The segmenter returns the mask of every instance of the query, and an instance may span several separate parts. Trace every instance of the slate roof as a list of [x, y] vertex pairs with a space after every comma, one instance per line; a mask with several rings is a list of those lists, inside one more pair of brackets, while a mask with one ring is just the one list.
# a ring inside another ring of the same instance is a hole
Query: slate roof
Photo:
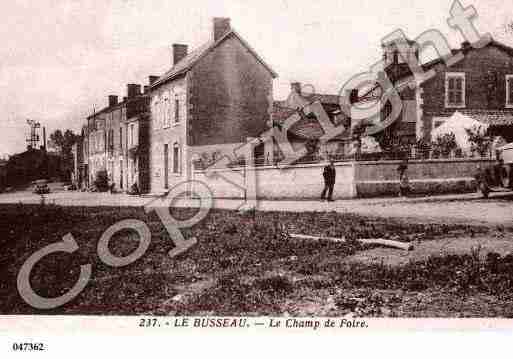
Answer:
[[343, 98], [342, 97], [338, 95], [324, 94], [315, 93], [311, 95], [306, 98], [312, 102], [319, 101], [324, 104], [328, 104], [339, 105]]
[[305, 120], [301, 120], [293, 126], [290, 131], [294, 136], [299, 138], [308, 140], [317, 139], [323, 136], [324, 132], [321, 127], [317, 121], [303, 122]]
[[156, 81], [156, 82], [151, 85], [151, 87], [155, 87], [163, 83], [173, 79], [182, 75], [191, 69], [198, 60], [204, 55], [212, 48], [213, 48], [216, 43], [212, 40], [202, 45], [186, 55], [183, 59], [176, 64]]
[[[297, 122], [289, 128], [288, 133], [296, 138], [305, 140], [318, 139], [324, 135], [324, 131], [315, 117], [304, 116]], [[274, 101], [272, 117], [274, 124], [279, 125], [286, 121], [289, 117], [298, 111], [297, 109], [283, 107], [283, 102], [279, 101]], [[324, 108], [333, 121], [333, 116], [334, 104], [327, 104], [321, 102]], [[348, 129], [336, 138], [338, 139], [348, 137], [350, 132], [349, 125]], [[341, 107], [337, 106], [338, 110]]]
[[460, 110], [458, 111], [482, 123], [487, 124], [491, 126], [513, 126], [513, 112], [509, 111], [499, 110]]
[[281, 124], [282, 123], [294, 113], [298, 110], [296, 109], [288, 108], [283, 106], [283, 102], [281, 101], [274, 101], [273, 106], [272, 116], [273, 120], [274, 121]]
[[207, 54], [214, 49], [225, 40], [231, 36], [235, 36], [248, 50], [271, 74], [275, 79], [277, 75], [249, 45], [236, 31], [232, 29], [219, 39], [217, 41], [211, 40], [195, 49], [187, 55], [150, 86], [154, 88], [183, 75], [193, 68], [196, 63]]
[[[393, 82], [404, 78], [413, 75], [407, 64], [399, 64], [394, 66], [390, 66], [385, 70], [390, 77]], [[496, 47], [507, 53], [511, 56], [513, 56], [513, 48], [509, 46], [497, 41], [492, 39], [487, 45]], [[427, 71], [439, 64], [444, 63], [444, 58], [437, 58], [421, 65], [424, 71]], [[479, 50], [472, 47], [464, 48], [463, 47], [459, 49], [452, 49], [451, 52], [452, 56], [462, 53], [464, 54], [470, 51]]]
[[[385, 70], [390, 80], [394, 83], [407, 78], [413, 75], [407, 63], [401, 63], [403, 64], [389, 65]], [[513, 48], [506, 45], [497, 41], [492, 39], [487, 46], [494, 46], [506, 52], [511, 56], [513, 56]], [[423, 70], [428, 71], [434, 67], [444, 62], [444, 58], [437, 58], [421, 65]], [[462, 48], [460, 49], [451, 49], [452, 56], [456, 55], [459, 53], [465, 53], [469, 51], [476, 50], [471, 47], [467, 49]], [[377, 84], [359, 98], [364, 101], [378, 86]]]

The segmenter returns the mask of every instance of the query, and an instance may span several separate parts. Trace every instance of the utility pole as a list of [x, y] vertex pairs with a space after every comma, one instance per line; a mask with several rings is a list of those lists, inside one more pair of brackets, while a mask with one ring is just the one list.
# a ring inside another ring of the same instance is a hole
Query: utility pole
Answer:
[[33, 120], [27, 119], [27, 123], [30, 127], [30, 134], [26, 141], [28, 144], [28, 148], [31, 149], [36, 148], [38, 143], [39, 143], [39, 136], [37, 133], [37, 129], [41, 127], [39, 123]]
[[43, 127], [43, 149], [45, 153], [47, 148], [46, 133], [46, 127]]
[[[91, 138], [90, 134], [91, 132], [90, 115], [87, 119], [87, 147], [86, 151], [87, 159], [87, 174], [86, 172], [87, 179], [87, 183], [86, 181], [87, 187], [91, 185], [90, 181], [91, 175], [91, 163], [90, 159], [91, 155]], [[93, 126], [95, 126], [95, 119], [96, 115], [95, 108], [93, 105]]]

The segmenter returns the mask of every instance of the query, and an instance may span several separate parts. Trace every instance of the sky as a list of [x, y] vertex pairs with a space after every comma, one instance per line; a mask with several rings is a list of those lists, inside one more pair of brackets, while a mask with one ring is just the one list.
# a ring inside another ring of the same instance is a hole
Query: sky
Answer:
[[[317, 92], [336, 94], [352, 75], [368, 70], [369, 66], [381, 59], [380, 39], [397, 29], [401, 29], [412, 39], [429, 29], [436, 29], [446, 35], [452, 47], [458, 47], [463, 40], [460, 34], [447, 25], [452, 0], [319, 0], [315, 1], [289, 0], [218, 0], [214, 1], [136, 0], [13, 0], [0, 3], [3, 23], [0, 27], [0, 157], [24, 151], [29, 130], [26, 119], [37, 120], [50, 133], [57, 129], [78, 131], [92, 111], [106, 106], [108, 94], [126, 95], [126, 83], [147, 84], [149, 75], [159, 75], [169, 69], [172, 61], [170, 48], [172, 43], [186, 43], [191, 50], [210, 39], [213, 17], [229, 17], [233, 27], [279, 75], [274, 84], [274, 98], [283, 100], [290, 91], [290, 82], [296, 81], [312, 85]], [[464, 6], [474, 5], [479, 15], [474, 23], [481, 33], [490, 32], [494, 38], [513, 47], [513, 32], [506, 26], [513, 22], [513, 3], [502, 0], [461, 1]]]

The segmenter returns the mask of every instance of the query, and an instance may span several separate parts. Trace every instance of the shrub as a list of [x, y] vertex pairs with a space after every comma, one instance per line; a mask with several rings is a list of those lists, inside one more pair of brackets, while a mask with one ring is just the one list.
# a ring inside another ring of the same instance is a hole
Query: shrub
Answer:
[[492, 141], [490, 137], [486, 135], [486, 131], [480, 126], [476, 126], [466, 130], [468, 137], [468, 139], [471, 145], [471, 150], [473, 153], [476, 152], [482, 157], [486, 156], [489, 152], [491, 147]]
[[109, 188], [109, 184], [108, 175], [106, 170], [98, 170], [96, 174], [96, 178], [94, 182], [94, 184], [98, 191], [103, 192], [107, 191]]
[[448, 133], [437, 137], [432, 144], [433, 151], [435, 157], [448, 157], [452, 150], [456, 150], [458, 147], [454, 133]]
[[274, 293], [278, 293], [282, 295], [289, 293], [293, 291], [293, 285], [291, 281], [287, 277], [280, 275], [275, 275], [268, 277], [262, 278], [257, 280], [255, 284], [258, 289], [269, 292]]

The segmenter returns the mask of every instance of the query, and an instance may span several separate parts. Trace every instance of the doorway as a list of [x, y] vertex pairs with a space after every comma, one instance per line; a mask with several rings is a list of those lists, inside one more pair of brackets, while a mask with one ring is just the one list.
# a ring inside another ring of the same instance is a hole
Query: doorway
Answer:
[[164, 144], [164, 188], [167, 189], [169, 188], [169, 184], [168, 180], [169, 180], [168, 176], [169, 170], [169, 148], [168, 144]]
[[122, 189], [124, 188], [123, 179], [123, 173], [124, 175], [123, 166], [123, 160], [120, 160], [120, 188]]

